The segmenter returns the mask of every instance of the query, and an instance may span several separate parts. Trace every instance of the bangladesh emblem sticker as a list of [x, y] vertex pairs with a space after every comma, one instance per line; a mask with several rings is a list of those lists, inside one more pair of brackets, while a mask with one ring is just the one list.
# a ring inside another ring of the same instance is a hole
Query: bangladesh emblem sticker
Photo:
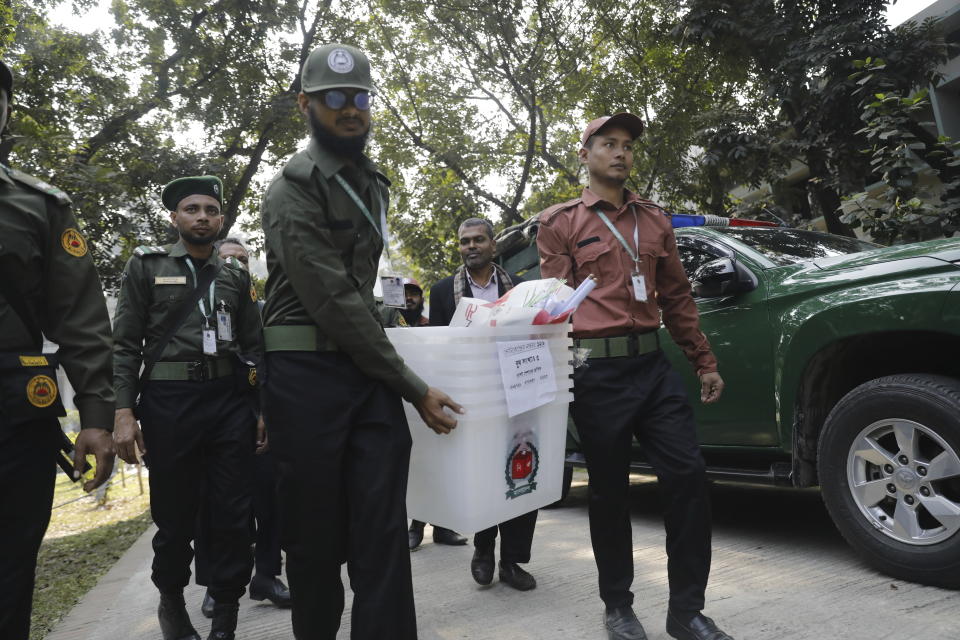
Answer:
[[53, 404], [56, 400], [58, 395], [56, 382], [51, 378], [45, 375], [37, 375], [30, 379], [27, 385], [26, 390], [28, 401], [34, 406], [41, 408], [46, 408]]
[[328, 67], [335, 72], [341, 74], [346, 74], [353, 70], [354, 66], [354, 59], [350, 52], [342, 48], [334, 48], [329, 54], [327, 59]]
[[525, 432], [514, 437], [506, 459], [505, 474], [505, 479], [508, 489], [505, 494], [507, 499], [513, 499], [534, 492], [537, 487], [536, 478], [539, 467], [539, 452], [535, 440], [535, 434], [531, 432]]
[[73, 228], [68, 228], [63, 233], [61, 237], [61, 243], [64, 250], [69, 254], [76, 257], [81, 257], [87, 254], [87, 244], [85, 240], [78, 230]]

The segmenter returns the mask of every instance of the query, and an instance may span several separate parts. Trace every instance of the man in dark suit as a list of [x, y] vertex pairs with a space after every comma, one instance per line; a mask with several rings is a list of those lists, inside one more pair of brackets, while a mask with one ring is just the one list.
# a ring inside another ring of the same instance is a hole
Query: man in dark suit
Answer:
[[[464, 264], [452, 275], [438, 282], [430, 289], [430, 326], [448, 326], [457, 306], [462, 297], [477, 298], [493, 302], [523, 280], [519, 275], [509, 273], [492, 261], [496, 248], [492, 224], [482, 218], [469, 218], [459, 226], [459, 248]], [[521, 591], [535, 589], [537, 580], [518, 565], [529, 562], [537, 514], [536, 510], [477, 533], [474, 538], [475, 551], [471, 563], [471, 573], [476, 582], [482, 585], [489, 585], [493, 579], [495, 543], [498, 532], [501, 538], [499, 573], [500, 580]]]

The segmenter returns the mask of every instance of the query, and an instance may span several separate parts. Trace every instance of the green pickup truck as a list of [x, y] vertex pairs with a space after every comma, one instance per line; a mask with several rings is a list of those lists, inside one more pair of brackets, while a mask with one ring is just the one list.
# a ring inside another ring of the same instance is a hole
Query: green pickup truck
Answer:
[[[789, 228], [687, 227], [676, 229], [677, 244], [701, 315], [701, 326], [714, 348], [726, 386], [722, 400], [713, 406], [694, 402], [700, 442], [712, 479], [798, 487], [818, 486], [834, 523], [851, 546], [876, 568], [901, 579], [953, 588], [960, 587], [960, 237], [886, 248], [849, 238]], [[499, 260], [506, 269], [539, 278], [534, 220], [498, 235]], [[683, 355], [661, 328], [665, 353], [685, 377], [691, 397], [699, 397], [699, 383]], [[583, 465], [575, 425], [569, 425], [568, 464]], [[637, 444], [632, 458], [637, 472], [651, 472]]]

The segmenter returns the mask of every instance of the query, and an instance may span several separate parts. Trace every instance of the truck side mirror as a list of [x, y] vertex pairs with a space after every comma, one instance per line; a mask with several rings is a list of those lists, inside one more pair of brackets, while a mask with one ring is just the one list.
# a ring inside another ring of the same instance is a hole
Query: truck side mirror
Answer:
[[733, 258], [723, 257], [708, 262], [702, 265], [696, 270], [692, 282], [694, 296], [698, 298], [713, 298], [733, 295], [750, 291], [756, 288], [757, 281], [754, 275]]

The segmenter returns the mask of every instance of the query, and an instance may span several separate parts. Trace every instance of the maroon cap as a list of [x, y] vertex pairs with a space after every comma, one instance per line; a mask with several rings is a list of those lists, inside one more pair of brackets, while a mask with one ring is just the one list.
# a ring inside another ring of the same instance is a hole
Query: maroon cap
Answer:
[[634, 139], [642, 135], [644, 128], [643, 121], [637, 116], [626, 112], [622, 112], [611, 116], [604, 116], [591, 121], [585, 129], [581, 137], [581, 145], [585, 146], [588, 139], [607, 126], [620, 126], [624, 128], [632, 135]]
[[408, 277], [404, 277], [402, 281], [404, 286], [413, 286], [423, 291], [422, 287], [416, 279]]

